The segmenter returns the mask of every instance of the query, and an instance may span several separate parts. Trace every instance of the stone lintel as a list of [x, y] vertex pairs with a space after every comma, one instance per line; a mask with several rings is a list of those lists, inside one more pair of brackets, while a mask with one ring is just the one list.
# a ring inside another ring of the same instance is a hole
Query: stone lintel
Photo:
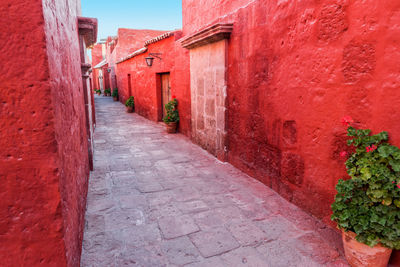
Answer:
[[225, 39], [229, 39], [231, 33], [233, 29], [233, 23], [217, 23], [206, 28], [201, 30], [198, 32], [183, 39], [181, 43], [184, 48], [191, 49], [201, 46], [219, 41]]
[[97, 38], [98, 22], [96, 18], [80, 17], [78, 17], [78, 22], [79, 34], [83, 36], [84, 36], [85, 43], [87, 47], [89, 47], [96, 43]]

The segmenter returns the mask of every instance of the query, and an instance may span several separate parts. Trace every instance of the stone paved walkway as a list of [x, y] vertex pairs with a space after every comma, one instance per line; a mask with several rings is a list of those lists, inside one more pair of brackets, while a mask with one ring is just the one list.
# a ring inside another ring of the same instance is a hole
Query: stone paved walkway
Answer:
[[149, 121], [135, 114], [124, 113], [124, 106], [108, 97], [96, 97], [97, 128], [95, 134], [95, 169], [90, 178], [82, 258], [82, 266], [224, 266], [306, 266], [347, 266], [337, 248], [341, 243], [336, 233], [286, 201], [272, 190], [229, 165], [219, 162], [181, 134], [171, 135], [166, 134], [163, 125]]

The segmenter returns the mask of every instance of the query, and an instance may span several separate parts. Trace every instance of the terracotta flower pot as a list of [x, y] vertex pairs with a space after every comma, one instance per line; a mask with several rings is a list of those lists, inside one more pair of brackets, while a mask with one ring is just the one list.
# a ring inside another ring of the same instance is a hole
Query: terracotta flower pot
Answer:
[[170, 123], [166, 123], [166, 125], [167, 133], [176, 133], [177, 125], [177, 123], [175, 122], [168, 122]]
[[113, 97], [114, 102], [115, 101], [118, 101], [118, 97]]
[[379, 244], [373, 247], [364, 244], [359, 242], [355, 238], [356, 234], [350, 231], [346, 232], [342, 231], [342, 237], [345, 255], [347, 262], [353, 267], [361, 267], [359, 266], [368, 267], [386, 267], [388, 264], [392, 250], [383, 246]]
[[128, 113], [133, 113], [133, 107], [126, 107], [127, 114]]

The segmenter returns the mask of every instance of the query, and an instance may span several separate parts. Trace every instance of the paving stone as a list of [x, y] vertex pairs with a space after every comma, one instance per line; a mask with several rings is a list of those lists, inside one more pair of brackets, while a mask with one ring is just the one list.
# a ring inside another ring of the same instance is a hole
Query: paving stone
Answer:
[[326, 263], [335, 261], [340, 255], [338, 251], [327, 244], [318, 234], [314, 233], [308, 233], [297, 238], [297, 242], [299, 251], [302, 255], [306, 257], [311, 257], [315, 261], [323, 265], [327, 264]]
[[119, 205], [119, 206], [122, 210], [135, 209], [145, 209], [148, 205], [145, 195], [141, 194], [136, 194], [129, 193], [131, 194], [113, 196], [118, 201]]
[[246, 220], [246, 218], [239, 208], [236, 206], [228, 206], [226, 207], [225, 207], [214, 209], [214, 212], [217, 214], [224, 220], [225, 224], [234, 223], [240, 222]]
[[168, 204], [169, 203], [173, 200], [174, 196], [174, 195], [171, 191], [167, 190], [169, 191], [164, 191], [149, 193], [146, 194], [146, 198], [148, 201], [150, 207], [151, 207]]
[[133, 209], [135, 210], [129, 210], [129, 212], [126, 212], [118, 210], [112, 212], [105, 215], [105, 219], [106, 231], [112, 231], [114, 230], [128, 228], [133, 226], [142, 225], [146, 222], [145, 217], [143, 211], [138, 209]]
[[191, 217], [187, 215], [182, 215], [180, 216], [175, 216], [163, 217], [159, 219], [158, 223], [161, 231], [165, 239], [170, 239], [178, 237], [199, 231], [200, 230], [199, 228]]
[[104, 232], [106, 228], [105, 224], [105, 220], [104, 215], [98, 214], [89, 214], [86, 214], [85, 222], [86, 220], [85, 228], [85, 232], [89, 233], [90, 234], [96, 233], [100, 233]]
[[212, 194], [210, 195], [204, 195], [202, 198], [203, 201], [211, 208], [218, 208], [222, 207], [231, 206], [235, 204], [230, 200], [232, 199], [227, 198], [223, 195], [217, 194]]
[[258, 221], [264, 220], [272, 216], [271, 212], [266, 209], [263, 205], [254, 203], [246, 203], [246, 204], [238, 206], [242, 213], [247, 218], [251, 220]]
[[282, 216], [275, 216], [266, 220], [260, 221], [255, 222], [255, 223], [259, 228], [265, 232], [269, 241], [274, 240], [288, 238], [296, 237], [301, 235], [305, 233], [304, 231], [298, 230], [294, 224], [286, 219]]
[[309, 257], [304, 257], [298, 250], [295, 240], [291, 239], [291, 240], [284, 239], [282, 240], [277, 240], [261, 245], [256, 248], [259, 252], [267, 258], [267, 266], [280, 267], [296, 266], [319, 267], [324, 266], [317, 263]]
[[212, 257], [204, 259], [198, 262], [190, 263], [192, 264], [185, 265], [185, 267], [227, 267], [227, 265], [221, 260], [219, 256], [215, 256], [217, 257]]
[[140, 192], [145, 193], [157, 192], [165, 190], [162, 186], [162, 185], [158, 183], [159, 182], [153, 180], [153, 181], [142, 182], [138, 182], [137, 184], [137, 188]]
[[158, 221], [160, 218], [174, 216], [180, 216], [183, 214], [182, 213], [175, 204], [167, 203], [169, 204], [156, 206], [155, 207], [151, 207], [148, 212], [148, 216], [150, 220], [154, 221]]
[[265, 256], [252, 247], [243, 247], [239, 248], [224, 254], [220, 256], [225, 266], [239, 266], [260, 267], [264, 267], [268, 266], [268, 262]]
[[187, 236], [183, 236], [175, 239], [170, 240], [166, 240], [162, 242], [161, 247], [167, 258], [170, 263], [178, 265], [183, 265], [191, 263], [201, 259], [198, 250], [194, 246]]
[[192, 200], [199, 199], [201, 196], [198, 190], [197, 190], [191, 186], [187, 185], [188, 186], [183, 186], [172, 190], [175, 195], [174, 198], [178, 201], [183, 201], [181, 202]]
[[180, 202], [177, 205], [180, 210], [184, 213], [197, 213], [203, 211], [208, 210], [208, 206], [207, 205], [204, 201], [198, 200], [192, 200], [194, 201]]
[[147, 224], [130, 227], [110, 232], [114, 237], [115, 239], [125, 243], [125, 244], [137, 247], [145, 246], [150, 245], [156, 245], [160, 244], [161, 240], [162, 240], [160, 232], [157, 224], [153, 223], [151, 224]]
[[93, 197], [88, 198], [88, 202], [87, 200], [88, 205], [87, 212], [91, 213], [108, 212], [109, 212], [115, 209], [116, 207], [117, 206], [113, 203], [112, 198], [107, 195], [105, 198], [99, 198], [93, 199]]
[[193, 243], [199, 250], [202, 256], [206, 257], [210, 257], [218, 255], [227, 252], [236, 248], [240, 246], [238, 242], [234, 238], [229, 231], [224, 228], [220, 227], [220, 228], [211, 229], [206, 231], [202, 231], [188, 235]]
[[263, 242], [267, 240], [268, 238], [267, 234], [261, 230], [250, 221], [243, 221], [243, 222], [236, 224], [231, 224], [227, 226], [229, 231], [230, 231], [237, 241], [243, 246], [256, 245]]
[[[164, 256], [159, 248], [154, 246], [136, 247], [128, 245], [121, 254], [116, 257], [115, 262], [117, 267], [124, 266], [152, 266], [163, 267], [168, 265]], [[105, 266], [103, 265], [97, 265], [100, 266]]]
[[92, 253], [100, 254], [107, 253], [114, 255], [115, 255], [114, 251], [115, 252], [117, 253], [123, 249], [124, 243], [124, 242], [116, 238], [116, 237], [109, 233], [103, 232], [92, 234], [86, 232], [82, 247], [84, 251], [91, 254]]
[[215, 228], [225, 224], [225, 222], [224, 218], [213, 210], [209, 211], [194, 214], [193, 217], [200, 228], [202, 230], [207, 230], [211, 228]]

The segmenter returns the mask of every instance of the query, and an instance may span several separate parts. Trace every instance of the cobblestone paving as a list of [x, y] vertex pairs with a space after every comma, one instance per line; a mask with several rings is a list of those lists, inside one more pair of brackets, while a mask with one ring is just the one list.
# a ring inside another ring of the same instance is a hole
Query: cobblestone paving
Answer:
[[163, 125], [149, 121], [135, 114], [124, 113], [124, 106], [108, 97], [96, 97], [97, 128], [95, 134], [95, 169], [90, 178], [81, 266], [213, 266], [269, 266], [273, 267], [302, 266], [347, 266], [338, 247], [341, 243], [336, 233], [291, 204], [267, 187], [227, 164], [218, 161], [182, 135], [166, 134]]

